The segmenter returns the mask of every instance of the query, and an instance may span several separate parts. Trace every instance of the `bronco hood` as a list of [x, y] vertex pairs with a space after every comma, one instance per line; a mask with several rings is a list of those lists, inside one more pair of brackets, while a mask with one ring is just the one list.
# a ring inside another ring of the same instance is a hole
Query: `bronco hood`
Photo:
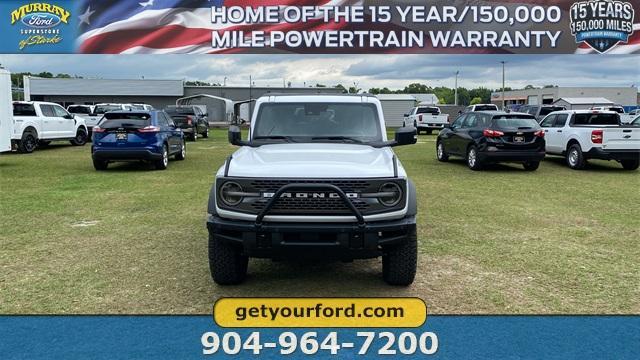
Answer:
[[[320, 143], [306, 144], [272, 144], [254, 148], [248, 147], [243, 147], [234, 154], [228, 168], [228, 175], [233, 177], [282, 178], [362, 178], [393, 177], [395, 172], [394, 167], [394, 152], [389, 148], [374, 148], [370, 146], [353, 144]], [[398, 175], [402, 177], [406, 176], [398, 160], [397, 165]], [[224, 174], [224, 166], [219, 174]]]

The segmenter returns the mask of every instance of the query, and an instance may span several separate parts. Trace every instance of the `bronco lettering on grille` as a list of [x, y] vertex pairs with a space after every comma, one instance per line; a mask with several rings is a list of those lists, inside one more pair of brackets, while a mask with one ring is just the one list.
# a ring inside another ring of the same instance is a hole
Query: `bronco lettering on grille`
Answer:
[[[338, 193], [324, 192], [291, 192], [287, 193], [283, 193], [280, 198], [286, 198], [309, 199], [325, 199], [323, 198], [336, 199], [341, 197]], [[347, 198], [353, 199], [359, 197], [359, 193], [346, 193]], [[264, 198], [273, 198], [276, 194], [272, 192], [267, 193], [263, 193], [262, 196]]]

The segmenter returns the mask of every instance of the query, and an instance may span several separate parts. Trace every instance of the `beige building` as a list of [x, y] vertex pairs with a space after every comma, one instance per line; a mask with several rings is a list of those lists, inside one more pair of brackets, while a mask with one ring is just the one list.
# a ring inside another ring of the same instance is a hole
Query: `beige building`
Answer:
[[[615, 104], [627, 107], [633, 107], [638, 105], [638, 89], [635, 87], [554, 87], [552, 88], [543, 88], [522, 90], [506, 91], [504, 97], [506, 105], [519, 104], [535, 105], [546, 104], [552, 104], [563, 98], [604, 98], [611, 101]], [[502, 103], [502, 92], [494, 92], [491, 99], [493, 103], [500, 106]]]

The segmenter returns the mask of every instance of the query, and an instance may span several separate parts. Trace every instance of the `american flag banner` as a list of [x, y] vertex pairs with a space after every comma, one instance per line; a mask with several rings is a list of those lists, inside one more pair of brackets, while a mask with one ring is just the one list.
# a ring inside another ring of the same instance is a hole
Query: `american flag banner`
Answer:
[[[625, 54], [640, 53], [640, 19], [636, 16], [628, 39], [618, 41], [605, 51], [593, 46], [593, 41], [578, 41], [570, 29], [570, 12], [577, 1], [536, 1], [524, 5], [544, 9], [552, 6], [558, 8], [561, 13], [561, 21], [537, 23], [528, 21], [513, 24], [498, 22], [480, 23], [472, 20], [469, 14], [461, 21], [442, 22], [435, 24], [417, 21], [404, 21], [396, 16], [386, 22], [372, 21], [370, 6], [409, 7], [414, 5], [465, 8], [499, 7], [509, 14], [517, 14], [523, 4], [522, 0], [483, 1], [471, 0], [435, 1], [429, 3], [413, 1], [323, 0], [263, 0], [253, 1], [231, 0], [128, 0], [106, 1], [81, 0], [77, 7], [78, 36], [76, 42], [76, 51], [80, 53], [107, 54], [195, 54], [218, 53], [471, 53], [509, 53], [518, 54], [565, 53], [586, 54], [600, 52], [611, 54]], [[502, 46], [495, 42], [483, 43], [470, 41], [462, 44], [453, 42], [448, 46], [442, 46], [428, 36], [423, 46], [391, 46], [384, 48], [376, 48], [365, 43], [360, 46], [339, 47], [303, 45], [294, 48], [284, 43], [260, 48], [226, 46], [215, 47], [212, 43], [215, 34], [234, 32], [242, 34], [244, 40], [250, 40], [256, 30], [269, 34], [273, 32], [291, 32], [324, 33], [348, 31], [356, 33], [373, 32], [389, 33], [414, 32], [428, 34], [435, 30], [445, 32], [487, 33], [503, 31], [520, 32], [548, 32], [549, 42], [535, 48], [523, 46]], [[303, 22], [293, 23], [283, 21], [267, 23], [237, 22], [212, 22], [212, 8], [229, 7], [233, 6], [258, 8], [263, 6], [292, 7], [315, 6], [336, 7], [365, 6], [365, 22], [356, 23], [347, 21], [324, 21], [321, 15]], [[639, 2], [634, 0], [633, 6], [638, 13]], [[558, 34], [555, 43], [552, 34]], [[595, 36], [592, 31], [589, 36]]]

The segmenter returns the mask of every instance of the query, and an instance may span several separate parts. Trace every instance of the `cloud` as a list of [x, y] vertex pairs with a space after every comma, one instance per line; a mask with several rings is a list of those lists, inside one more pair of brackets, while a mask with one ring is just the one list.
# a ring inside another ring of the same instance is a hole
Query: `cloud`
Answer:
[[328, 85], [343, 84], [348, 87], [355, 84], [364, 89], [375, 87], [402, 88], [410, 82], [426, 83], [431, 86], [454, 86], [454, 73], [460, 70], [459, 85], [469, 88], [479, 87], [500, 88], [502, 80], [502, 70], [500, 61], [506, 61], [506, 86], [517, 88], [529, 85], [540, 86], [552, 84], [562, 86], [640, 86], [640, 55], [618, 55], [612, 56], [590, 55], [356, 55], [282, 55], [35, 55], [0, 55], [0, 62], [14, 72], [36, 72], [46, 71], [100, 78], [131, 78], [199, 80], [223, 83], [225, 76], [229, 85], [248, 85], [250, 74], [257, 86], [280, 86], [284, 83], [292, 82], [294, 86], [311, 86], [317, 83]]

